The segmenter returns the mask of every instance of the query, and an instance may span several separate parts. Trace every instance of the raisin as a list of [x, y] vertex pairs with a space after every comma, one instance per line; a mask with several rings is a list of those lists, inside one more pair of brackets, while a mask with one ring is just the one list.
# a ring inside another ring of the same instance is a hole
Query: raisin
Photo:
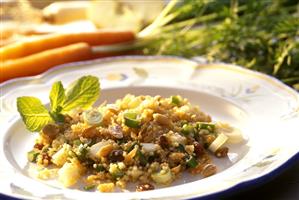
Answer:
[[111, 162], [120, 162], [124, 160], [123, 153], [123, 151], [121, 150], [113, 150], [110, 152], [109, 159]]
[[195, 142], [193, 143], [194, 147], [194, 151], [197, 157], [199, 157], [204, 154], [204, 148], [202, 144], [198, 142]]
[[39, 150], [40, 150], [45, 146], [43, 144], [37, 143], [34, 145], [34, 149], [35, 148]]
[[163, 148], [168, 148], [169, 144], [168, 145], [168, 141], [166, 137], [166, 136], [163, 135], [159, 137], [159, 145]]

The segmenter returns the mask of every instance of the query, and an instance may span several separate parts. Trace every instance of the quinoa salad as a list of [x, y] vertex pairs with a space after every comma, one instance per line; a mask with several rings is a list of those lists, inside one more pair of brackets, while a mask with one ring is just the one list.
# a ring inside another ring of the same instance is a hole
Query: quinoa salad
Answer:
[[80, 189], [104, 192], [113, 192], [117, 190], [126, 191], [127, 185], [133, 183], [137, 192], [156, 189], [155, 187], [171, 185], [173, 181], [181, 178], [183, 172], [197, 174], [204, 178], [217, 173], [217, 166], [213, 164], [212, 159], [226, 158], [230, 149], [225, 145], [230, 142], [240, 142], [241, 135], [240, 130], [225, 123], [213, 122], [210, 116], [201, 111], [199, 107], [190, 103], [187, 99], [177, 95], [168, 97], [154, 96], [135, 96], [130, 93], [112, 103], [103, 103], [99, 106], [89, 107], [85, 109], [81, 107], [74, 108], [67, 112], [55, 114], [64, 120], [47, 122], [40, 129], [39, 134], [32, 149], [27, 154], [28, 160], [38, 166], [37, 177], [41, 179], [56, 179], [65, 187], [76, 187], [80, 181], [84, 186]]

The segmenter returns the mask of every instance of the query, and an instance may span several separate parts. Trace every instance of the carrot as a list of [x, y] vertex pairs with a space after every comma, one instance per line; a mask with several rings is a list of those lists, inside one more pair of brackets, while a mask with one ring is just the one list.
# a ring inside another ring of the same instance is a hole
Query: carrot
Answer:
[[72, 33], [58, 34], [52, 34], [41, 36], [36, 37], [14, 43], [0, 48], [0, 61], [4, 62], [4, 61], [23, 57], [49, 49], [52, 49], [68, 45], [75, 43], [83, 42], [87, 43], [92, 46], [101, 45], [106, 45], [118, 43], [127, 42], [134, 40], [135, 35], [131, 32], [103, 32], [97, 31], [99, 32]]
[[116, 52], [99, 52], [95, 51], [86, 43], [78, 43], [67, 46], [48, 50], [35, 54], [18, 59], [10, 60], [4, 62], [0, 62], [0, 83], [10, 79], [20, 77], [27, 76], [31, 76], [39, 74], [47, 70], [52, 67], [62, 64], [78, 61], [107, 57], [123, 55], [141, 54], [141, 52], [134, 50]]
[[2, 82], [13, 78], [25, 76], [29, 76], [36, 75], [40, 73], [45, 71], [51, 67], [66, 63], [89, 59], [91, 58], [92, 54], [90, 46], [86, 43], [78, 43], [62, 47], [44, 51], [40, 53], [35, 54], [21, 58], [0, 63], [0, 82]]

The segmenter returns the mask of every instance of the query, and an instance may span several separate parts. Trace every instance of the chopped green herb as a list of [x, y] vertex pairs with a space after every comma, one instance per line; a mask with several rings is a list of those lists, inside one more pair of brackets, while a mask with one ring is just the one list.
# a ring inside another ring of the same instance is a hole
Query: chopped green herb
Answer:
[[40, 153], [34, 150], [33, 150], [27, 153], [27, 155], [28, 161], [32, 162], [36, 162], [37, 157]]
[[103, 165], [99, 164], [94, 164], [93, 168], [94, 166], [94, 169], [98, 172], [105, 171], [106, 169]]
[[144, 154], [138, 149], [136, 154], [138, 158], [141, 165], [144, 166], [145, 166], [148, 162]]
[[117, 179], [122, 177], [126, 174], [118, 168], [116, 168], [118, 169], [113, 172], [114, 173], [110, 173], [113, 178], [116, 179]]
[[73, 141], [73, 144], [76, 146], [80, 146], [78, 145], [82, 144], [81, 140], [79, 139], [77, 139]]
[[188, 124], [188, 121], [186, 120], [182, 120], [180, 123], [181, 126], [185, 125], [183, 124]]
[[85, 145], [81, 144], [81, 146], [80, 144], [76, 153], [77, 156], [80, 161], [82, 161], [86, 160], [88, 151], [87, 146], [88, 145]]
[[191, 168], [195, 168], [198, 164], [198, 163], [195, 158], [196, 157], [191, 156], [187, 159], [186, 163], [188, 167], [189, 166]]
[[179, 144], [177, 148], [180, 152], [186, 152], [185, 149], [184, 145], [180, 144]]
[[133, 142], [131, 146], [125, 151], [129, 152], [132, 151], [134, 149], [135, 145], [138, 145], [138, 142], [136, 141], [134, 142]]
[[83, 189], [87, 191], [91, 190], [95, 188], [95, 185], [90, 185], [88, 186], [84, 186]]
[[157, 155], [153, 154], [155, 155], [150, 155], [148, 158], [148, 162], [150, 163], [154, 162], [157, 157]]
[[116, 140], [118, 145], [120, 145], [124, 143], [126, 143], [126, 139], [124, 138], [120, 138], [122, 139], [118, 139]]

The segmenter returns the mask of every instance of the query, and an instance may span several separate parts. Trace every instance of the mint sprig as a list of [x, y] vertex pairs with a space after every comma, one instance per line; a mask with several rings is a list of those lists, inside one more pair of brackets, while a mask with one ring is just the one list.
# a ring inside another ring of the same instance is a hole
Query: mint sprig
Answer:
[[64, 114], [65, 114], [75, 108], [80, 107], [85, 109], [93, 105], [98, 98], [100, 94], [100, 84], [98, 78], [93, 76], [84, 76], [74, 82], [65, 90], [61, 81], [55, 82], [52, 87], [49, 97], [50, 101], [50, 111], [45, 107], [38, 98], [25, 96], [17, 98], [17, 107], [20, 114], [27, 129], [32, 132], [39, 131], [47, 124], [51, 122], [64, 122]]

